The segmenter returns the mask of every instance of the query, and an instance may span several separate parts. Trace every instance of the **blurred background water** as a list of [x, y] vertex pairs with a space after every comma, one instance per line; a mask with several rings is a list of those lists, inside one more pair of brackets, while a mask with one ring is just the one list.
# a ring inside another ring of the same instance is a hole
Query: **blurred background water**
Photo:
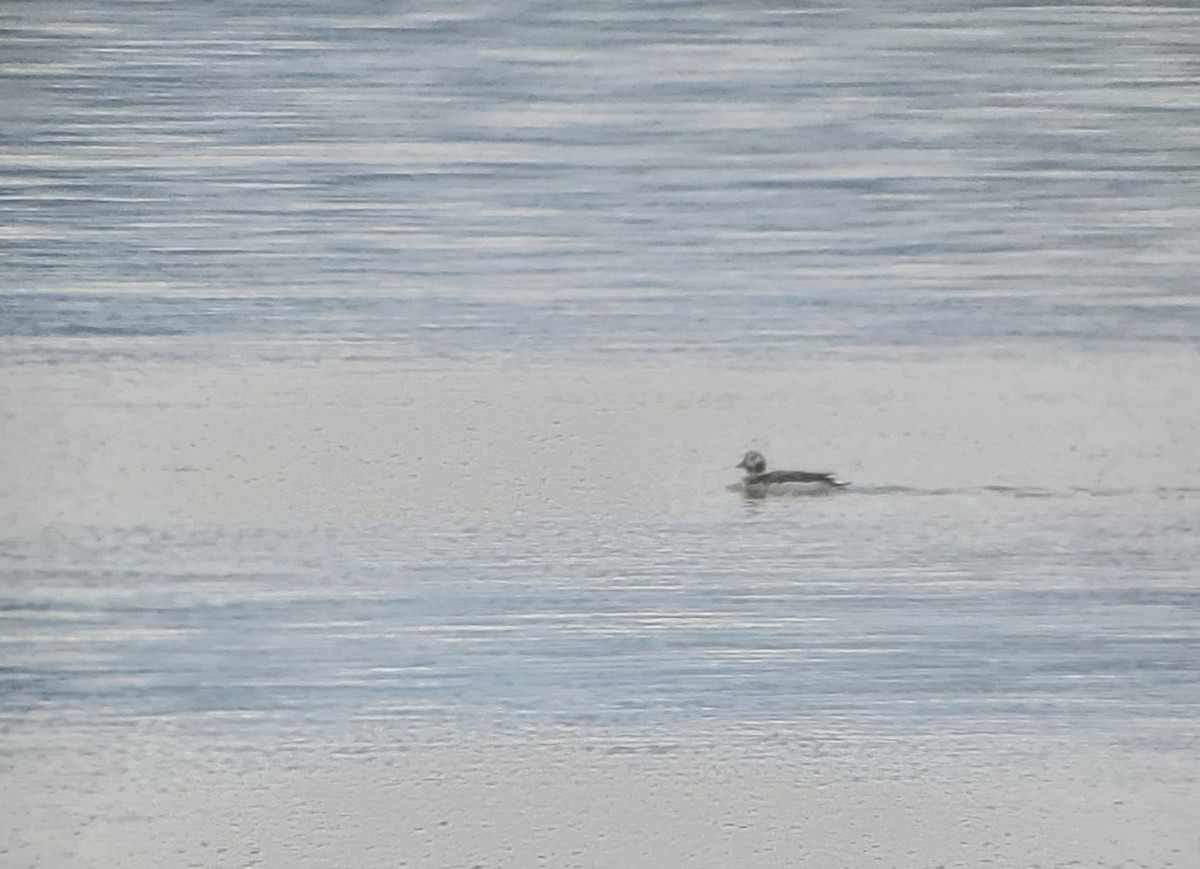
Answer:
[[[162, 3], [0, 5], [0, 358], [3, 368], [7, 532], [0, 543], [0, 716], [9, 763], [149, 730], [176, 734], [183, 757], [241, 744], [271, 763], [292, 750], [313, 757], [496, 731], [662, 749], [702, 741], [776, 747], [884, 744], [900, 769], [926, 743], [955, 761], [984, 765], [1086, 742], [1114, 752], [1195, 752], [1200, 696], [1200, 465], [1194, 451], [1200, 254], [1200, 16], [1188, 4], [822, 3]], [[780, 461], [832, 462], [858, 485], [837, 498], [752, 505], [723, 489], [755, 437]], [[796, 375], [793, 389], [758, 386], [760, 371]], [[999, 455], [988, 436], [1019, 438]]]
[[104, 337], [103, 350], [142, 346], [119, 338], [166, 337], [154, 353], [210, 355], [247, 339], [285, 357], [629, 350], [758, 353], [1060, 341], [1133, 344], [1195, 340], [1200, 86], [1194, 52], [1200, 21], [1186, 3], [1116, 7], [937, 2], [875, 3], [485, 3], [211, 4], [120, 2], [89, 6], [55, 2], [8, 5], [3, 12], [1, 161], [4, 355], [43, 359], [81, 346], [55, 338]]

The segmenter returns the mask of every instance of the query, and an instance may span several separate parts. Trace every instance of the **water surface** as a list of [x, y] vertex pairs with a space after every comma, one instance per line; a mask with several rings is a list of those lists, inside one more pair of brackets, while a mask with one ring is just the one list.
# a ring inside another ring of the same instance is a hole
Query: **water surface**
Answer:
[[[1143, 769], [1194, 801], [1200, 685], [1198, 308], [1200, 19], [1187, 5], [641, 3], [191, 4], [122, 1], [86, 8], [67, 3], [7, 4], [0, 10], [0, 416], [0, 760], [29, 799], [5, 814], [12, 857], [33, 864], [90, 830], [82, 864], [165, 865], [163, 815], [134, 827], [127, 779], [149, 792], [201, 767], [225, 777], [216, 792], [245, 795], [248, 772], [467, 756], [480, 743], [663, 757], [763, 758], [823, 780], [1007, 775], [1115, 805], [1136, 795], [1075, 787], [1064, 766], [1119, 783]], [[836, 471], [855, 485], [835, 497], [749, 504], [727, 490], [737, 458], [753, 446], [777, 466]], [[1157, 836], [1099, 852], [1095, 865], [1164, 865]], [[1029, 864], [1082, 859], [1059, 835], [1038, 836]], [[484, 775], [520, 782], [524, 761], [484, 760]], [[1050, 805], [1009, 782], [999, 804]], [[732, 774], [731, 803], [756, 798], [751, 779]], [[862, 864], [857, 846], [812, 866]], [[344, 863], [388, 866], [353, 843]], [[964, 845], [978, 863], [996, 855], [992, 840]], [[180, 830], [195, 829], [199, 803], [179, 809]], [[1163, 819], [1147, 802], [1130, 816]], [[193, 862], [219, 860], [198, 843]]]

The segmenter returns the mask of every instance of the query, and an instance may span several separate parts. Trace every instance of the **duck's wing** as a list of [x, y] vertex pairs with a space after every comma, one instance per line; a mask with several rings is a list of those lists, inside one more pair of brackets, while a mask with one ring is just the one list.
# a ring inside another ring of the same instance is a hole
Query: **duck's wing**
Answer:
[[781, 483], [826, 483], [832, 485], [844, 485], [832, 473], [824, 472], [790, 471], [775, 471], [751, 476], [747, 481], [748, 484], [767, 485]]

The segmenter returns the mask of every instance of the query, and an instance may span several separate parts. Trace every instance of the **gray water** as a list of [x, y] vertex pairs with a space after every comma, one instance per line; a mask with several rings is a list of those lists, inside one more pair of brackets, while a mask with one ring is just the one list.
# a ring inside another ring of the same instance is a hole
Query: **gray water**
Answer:
[[[0, 9], [0, 338], [8, 451], [0, 561], [0, 724], [8, 760], [168, 732], [185, 759], [248, 751], [265, 763], [455, 740], [479, 732], [664, 752], [696, 743], [823, 752], [874, 744], [901, 770], [940, 755], [971, 766], [1054, 753], [1085, 742], [1111, 752], [1196, 752], [1200, 693], [1200, 467], [1186, 437], [1195, 418], [1200, 254], [1200, 15], [1187, 5], [528, 3], [5, 4]], [[788, 458], [838, 461], [857, 485], [835, 497], [749, 504], [723, 487], [755, 435]], [[439, 387], [413, 387], [419, 412], [386, 420], [417, 447], [378, 448], [380, 399], [355, 373], [364, 362], [397, 381], [446, 366], [482, 374], [475, 392], [455, 380], [475, 435], [434, 453], [465, 429], [461, 417], [434, 420]], [[548, 371], [587, 370], [576, 394], [526, 392], [578, 433], [550, 446], [517, 432], [522, 402], [496, 392], [483, 374], [498, 368], [536, 382]], [[954, 401], [899, 435], [877, 422], [903, 417], [906, 387], [930, 400], [966, 360], [997, 365], [977, 391], [1007, 395], [986, 424]], [[1077, 371], [1114, 358], [1161, 366], [1161, 378], [1081, 395], [1033, 376], [1004, 393], [1007, 359]], [[802, 432], [754, 391], [755, 369], [798, 369], [839, 401], [818, 400]], [[295, 412], [272, 429], [244, 425], [275, 392], [204, 391], [210, 377], [258, 382], [264, 370], [291, 371]], [[341, 455], [369, 456], [404, 506], [332, 469]], [[627, 413], [592, 389], [638, 377], [666, 384]], [[818, 372], [835, 361], [884, 373], [849, 393]], [[690, 401], [712, 412], [666, 444], [652, 436]], [[741, 392], [715, 394], [704, 367], [748, 372]], [[513, 514], [474, 475], [532, 495]], [[1044, 406], [1070, 400], [1106, 420], [1046, 418]], [[1021, 449], [989, 455], [985, 433], [1022, 432]], [[850, 455], [846, 432], [879, 431], [874, 453]], [[318, 369], [341, 386], [306, 394], [306, 376]], [[681, 484], [663, 502], [655, 473]], [[179, 391], [138, 392], [154, 376]]]
[[[76, 529], [6, 546], [6, 719], [50, 733], [108, 731], [133, 721], [159, 719], [207, 740], [272, 741], [271, 753], [340, 751], [372, 732], [376, 750], [449, 738], [457, 730], [553, 734], [553, 739], [670, 749], [718, 740], [755, 746], [822, 742], [827, 753], [847, 745], [936, 740], [939, 750], [974, 764], [998, 762], [1004, 753], [1041, 754], [1065, 741], [1113, 743], [1125, 750], [1196, 750], [1197, 617], [1195, 501], [1100, 497], [1025, 500], [1006, 495], [890, 493], [842, 500], [798, 521], [785, 510], [687, 522], [515, 522], [497, 527], [452, 524], [298, 528], [232, 527]], [[921, 497], [920, 516], [939, 527], [913, 530], [905, 521]]]
[[105, 337], [92, 352], [141, 354], [142, 338], [164, 337], [153, 353], [207, 356], [219, 345], [251, 344], [250, 356], [455, 355], [624, 351], [776, 354], [959, 345], [1195, 343], [1200, 85], [1195, 58], [1200, 19], [1185, 3], [1120, 8], [978, 3], [822, 4], [603, 3], [341, 4], [116, 3], [80, 9], [74, 4], [8, 5], [0, 15], [4, 355], [49, 362], [81, 344], [56, 338]]

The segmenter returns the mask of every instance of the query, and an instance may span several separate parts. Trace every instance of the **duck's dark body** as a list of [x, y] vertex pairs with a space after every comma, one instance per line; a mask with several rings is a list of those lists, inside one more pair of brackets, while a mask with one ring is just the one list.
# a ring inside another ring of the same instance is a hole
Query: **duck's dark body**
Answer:
[[790, 471], [773, 471], [756, 474], [748, 474], [745, 480], [746, 485], [767, 485], [793, 482], [798, 483], [823, 483], [837, 487], [846, 486], [850, 484], [836, 479], [833, 474], [824, 472]]

